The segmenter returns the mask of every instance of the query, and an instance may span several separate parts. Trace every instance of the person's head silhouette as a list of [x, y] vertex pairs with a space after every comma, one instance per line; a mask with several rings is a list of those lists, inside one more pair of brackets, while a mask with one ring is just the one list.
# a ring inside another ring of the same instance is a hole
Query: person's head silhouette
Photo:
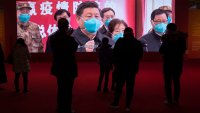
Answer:
[[16, 41], [17, 46], [18, 45], [25, 46], [26, 48], [27, 44], [26, 46], [25, 42], [23, 38], [18, 38]]
[[58, 20], [58, 29], [61, 30], [67, 30], [69, 26], [69, 23], [67, 19], [66, 18], [62, 18]]
[[131, 27], [127, 27], [126, 29], [125, 27], [124, 33], [124, 37], [134, 37], [133, 29]]
[[174, 23], [169, 23], [167, 26], [167, 30], [169, 30], [175, 32], [177, 29], [177, 25]]
[[102, 40], [102, 44], [105, 45], [107, 45], [109, 41], [109, 39], [107, 38], [103, 38]]

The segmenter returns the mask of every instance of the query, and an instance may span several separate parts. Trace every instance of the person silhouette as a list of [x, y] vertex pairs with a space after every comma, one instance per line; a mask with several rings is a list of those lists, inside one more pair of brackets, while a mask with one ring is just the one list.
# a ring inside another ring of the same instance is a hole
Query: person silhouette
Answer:
[[[112, 19], [109, 23], [107, 27], [108, 27], [108, 32], [105, 33], [115, 42], [120, 38], [122, 38], [124, 33], [125, 28], [128, 27], [127, 23], [123, 20], [117, 18], [113, 18], [115, 19]], [[112, 80], [111, 90], [114, 91], [114, 90], [116, 86], [116, 78], [117, 74], [116, 76], [117, 73], [115, 67], [115, 65], [113, 65]]]
[[[163, 43], [162, 44], [159, 50], [160, 54], [164, 55], [163, 56], [163, 68], [164, 80], [164, 84], [166, 99], [164, 102], [166, 104], [171, 104], [173, 103], [178, 105], [179, 104], [180, 90], [180, 80], [182, 72], [183, 64], [184, 54], [186, 50], [186, 42], [187, 34], [179, 31], [177, 31], [177, 27], [176, 24], [172, 23], [171, 23], [167, 25], [167, 29], [166, 34], [162, 36]], [[174, 97], [172, 97], [172, 88], [171, 84], [173, 80], [174, 88]]]
[[[7, 82], [7, 77], [5, 68], [4, 59], [5, 61], [4, 53], [0, 42], [0, 84], [3, 84]], [[0, 90], [3, 90], [2, 86], [1, 88], [0, 86]]]
[[74, 111], [73, 112], [71, 108], [72, 98], [72, 92], [74, 81], [78, 74], [77, 73], [77, 65], [75, 55], [78, 45], [77, 43], [72, 36], [71, 37], [69, 32], [68, 31], [69, 23], [66, 18], [62, 18], [58, 20], [58, 29], [55, 33], [51, 35], [50, 40], [50, 46], [51, 44], [53, 58], [51, 70], [51, 74], [55, 76], [57, 79], [58, 92], [57, 93], [57, 109], [58, 113], [73, 113]]
[[[58, 21], [58, 20], [62, 18], [66, 18], [70, 24], [70, 16], [71, 16], [70, 12], [64, 9], [60, 9], [56, 11], [54, 15], [54, 19], [57, 23]], [[51, 53], [52, 52], [50, 43], [50, 39], [49, 36], [50, 38], [52, 34], [54, 34], [53, 32], [50, 36], [49, 34], [46, 44], [46, 45], [45, 53]], [[68, 31], [66, 31], [70, 33], [68, 34], [72, 34], [74, 30], [69, 24], [69, 26]]]
[[114, 98], [114, 100], [111, 105], [112, 108], [118, 108], [119, 100], [122, 93], [122, 90], [125, 83], [126, 83], [126, 110], [129, 111], [130, 111], [130, 107], [133, 96], [133, 93], [135, 81], [135, 77], [139, 69], [139, 62], [143, 55], [143, 51], [142, 44], [135, 38], [133, 33], [133, 29], [129, 27], [126, 27], [124, 31], [124, 37], [118, 39], [114, 47], [113, 53], [114, 55], [114, 62], [116, 66], [117, 75], [116, 84], [116, 88]]
[[27, 45], [26, 46], [25, 42], [23, 38], [18, 38], [16, 42], [15, 46], [13, 50], [13, 70], [15, 73], [15, 80], [14, 78], [15, 89], [17, 93], [20, 91], [19, 86], [19, 80], [21, 73], [23, 77], [24, 93], [26, 93], [28, 92], [28, 73], [30, 70], [30, 65], [29, 61], [30, 59], [30, 55]]
[[107, 92], [108, 91], [108, 87], [109, 75], [110, 71], [112, 68], [112, 45], [109, 45], [108, 42], [109, 42], [108, 38], [104, 38], [103, 37], [102, 42], [97, 49], [98, 57], [99, 58], [100, 72], [99, 82], [98, 84], [97, 91], [101, 91], [101, 87], [102, 81], [104, 77], [105, 74], [105, 76], [104, 87], [103, 92]]

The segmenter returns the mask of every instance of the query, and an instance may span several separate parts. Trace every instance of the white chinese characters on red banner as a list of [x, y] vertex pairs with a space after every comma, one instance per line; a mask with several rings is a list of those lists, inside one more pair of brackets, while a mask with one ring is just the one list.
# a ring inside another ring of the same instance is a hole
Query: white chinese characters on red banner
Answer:
[[[87, 0], [30, 0], [28, 1], [16, 0], [16, 4], [20, 2], [28, 2], [31, 8], [30, 14], [31, 16], [30, 21], [37, 23], [39, 25], [41, 37], [42, 37], [42, 41], [44, 45], [44, 49], [45, 49], [47, 37], [58, 29], [57, 28], [56, 22], [54, 19], [54, 13], [59, 9], [65, 9], [69, 11], [71, 15], [70, 20], [70, 24], [75, 30], [78, 26], [78, 25], [76, 21], [76, 15], [75, 15], [78, 5]], [[127, 14], [128, 11], [127, 10], [126, 5], [130, 3], [130, 1], [134, 3], [134, 0], [92, 0], [98, 3], [101, 9], [106, 7], [110, 7], [114, 9], [116, 13], [116, 17], [124, 20], [129, 24], [127, 25], [134, 27], [134, 25], [132, 25], [135, 20], [132, 20], [135, 16], [134, 17], [134, 13], [132, 14]]]

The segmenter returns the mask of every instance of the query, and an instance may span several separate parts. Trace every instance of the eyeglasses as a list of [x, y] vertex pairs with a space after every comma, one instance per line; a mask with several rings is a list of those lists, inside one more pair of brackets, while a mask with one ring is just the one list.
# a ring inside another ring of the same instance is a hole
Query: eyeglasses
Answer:
[[168, 21], [166, 20], [152, 20], [156, 23], [168, 23]]

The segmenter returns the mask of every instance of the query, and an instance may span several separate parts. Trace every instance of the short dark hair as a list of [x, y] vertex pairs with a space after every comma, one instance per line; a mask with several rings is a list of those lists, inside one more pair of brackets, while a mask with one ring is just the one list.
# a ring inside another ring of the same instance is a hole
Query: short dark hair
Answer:
[[125, 27], [129, 27], [128, 26], [124, 20], [121, 20], [117, 18], [113, 19], [112, 19], [109, 24], [108, 27], [109, 32], [112, 33], [113, 32], [116, 25], [119, 24], [124, 24]]
[[16, 44], [18, 44], [24, 47], [28, 47], [27, 46], [24, 39], [23, 38], [19, 38], [16, 40]]
[[154, 10], [151, 14], [151, 20], [154, 20], [155, 16], [158, 15], [162, 14], [166, 14], [166, 17], [168, 17], [168, 15], [166, 11], [161, 9], [158, 9]]
[[100, 13], [101, 17], [103, 18], [104, 17], [104, 13], [108, 11], [112, 11], [114, 14], [115, 16], [115, 12], [112, 8], [108, 7], [107, 8], [103, 8]]
[[60, 9], [56, 11], [54, 15], [54, 18], [57, 22], [57, 16], [60, 15], [65, 12], [65, 14], [66, 12], [69, 18], [70, 16], [70, 15], [69, 11], [68, 11], [64, 9]]
[[58, 20], [58, 26], [59, 30], [65, 30], [69, 27], [69, 23], [67, 19], [66, 18], [62, 18]]
[[164, 10], [168, 13], [172, 13], [172, 11], [170, 10]]
[[124, 37], [134, 37], [133, 29], [130, 27], [126, 27], [124, 31]]
[[167, 30], [174, 31], [178, 30], [177, 29], [177, 25], [174, 23], [169, 23], [167, 26]]
[[99, 11], [100, 12], [99, 6], [96, 2], [92, 1], [84, 1], [86, 2], [82, 2], [78, 7], [76, 11], [76, 15], [81, 16], [83, 12], [84, 9], [87, 8], [97, 8]]

